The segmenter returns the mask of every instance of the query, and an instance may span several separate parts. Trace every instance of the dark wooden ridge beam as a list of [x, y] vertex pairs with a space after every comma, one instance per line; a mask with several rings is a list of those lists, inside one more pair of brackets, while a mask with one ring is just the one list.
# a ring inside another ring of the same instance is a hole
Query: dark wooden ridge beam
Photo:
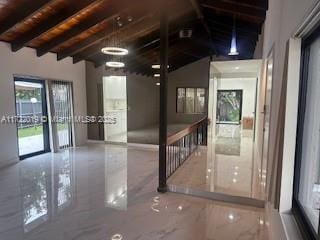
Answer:
[[205, 9], [206, 8], [212, 9], [217, 11], [231, 14], [237, 16], [241, 16], [245, 18], [249, 21], [253, 21], [257, 23], [262, 23], [265, 19], [265, 14], [266, 14], [265, 10], [258, 9], [254, 10], [251, 8], [247, 6], [241, 5], [236, 2], [232, 3], [219, 0], [203, 0], [202, 5]]
[[91, 6], [92, 4], [96, 4], [96, 0], [68, 0], [69, 3], [72, 7], [66, 11], [59, 11], [55, 16], [51, 17], [48, 21], [44, 21], [40, 23], [33, 29], [24, 34], [16, 40], [11, 43], [11, 45], [12, 51], [16, 52], [29, 43], [34, 39], [45, 33], [49, 31], [56, 26], [64, 22], [66, 22], [72, 18], [80, 12]]
[[21, 5], [23, 6], [18, 6], [16, 10], [14, 15], [6, 18], [2, 23], [1, 21], [0, 30], [0, 35], [1, 35], [9, 30], [21, 22], [33, 15], [47, 5], [54, 1], [55, 0], [34, 0], [32, 1], [28, 1], [28, 3]]
[[[191, 3], [194, 9], [197, 14], [198, 18], [199, 18], [211, 41], [213, 44], [212, 37], [212, 33], [210, 28], [209, 27], [205, 17], [202, 10], [202, 6], [199, 5], [198, 0], [190, 0]], [[214, 47], [213, 47], [211, 55], [213, 53], [217, 53]]]

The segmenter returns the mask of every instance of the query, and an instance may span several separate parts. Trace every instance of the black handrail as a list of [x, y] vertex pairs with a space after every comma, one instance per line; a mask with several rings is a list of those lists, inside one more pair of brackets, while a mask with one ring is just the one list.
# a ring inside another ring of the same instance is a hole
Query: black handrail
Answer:
[[166, 178], [168, 179], [185, 161], [198, 147], [200, 145], [207, 145], [207, 135], [208, 119], [204, 118], [196, 123], [172, 135], [167, 138], [167, 145]]

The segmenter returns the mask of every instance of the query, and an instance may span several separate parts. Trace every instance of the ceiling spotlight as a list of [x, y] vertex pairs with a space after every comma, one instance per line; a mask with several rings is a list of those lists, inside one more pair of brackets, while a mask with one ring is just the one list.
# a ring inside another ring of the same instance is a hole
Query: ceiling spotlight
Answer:
[[159, 78], [160, 76], [160, 74], [154, 74], [154, 77]]
[[[153, 66], [152, 64], [152, 69], [160, 69], [160, 64], [154, 64]], [[166, 67], [169, 68], [169, 65]]]
[[120, 21], [118, 21], [118, 26], [121, 27], [123, 26], [123, 23]]
[[122, 240], [123, 238], [124, 237], [120, 234], [114, 234], [111, 238], [111, 240]]
[[129, 15], [127, 19], [129, 21], [127, 22], [132, 22], [133, 21], [133, 17]]
[[228, 54], [230, 56], [235, 56], [239, 55], [239, 53], [237, 47], [237, 43], [236, 28], [236, 21], [234, 16], [234, 24], [233, 26], [232, 37], [230, 51]]
[[160, 86], [160, 82], [157, 82], [156, 85], [159, 86]]
[[109, 61], [111, 62], [106, 62], [106, 66], [116, 68], [122, 68], [126, 65], [122, 62], [115, 62]]
[[238, 66], [236, 66], [235, 69], [238, 70], [241, 68]]
[[111, 55], [120, 56], [128, 55], [129, 53], [129, 51], [128, 50], [124, 48], [114, 47], [105, 47], [101, 49], [101, 52], [105, 54]]

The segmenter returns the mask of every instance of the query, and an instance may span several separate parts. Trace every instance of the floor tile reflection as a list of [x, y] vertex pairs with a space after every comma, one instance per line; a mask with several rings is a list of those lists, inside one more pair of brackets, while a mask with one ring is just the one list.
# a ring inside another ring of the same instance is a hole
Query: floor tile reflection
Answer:
[[249, 132], [241, 131], [238, 130], [239, 127], [232, 128], [224, 128], [213, 138], [208, 138], [208, 146], [204, 147], [199, 147], [190, 158], [186, 160], [183, 164], [169, 179], [169, 184], [193, 188], [201, 190], [258, 199], [264, 200], [265, 175], [262, 170], [260, 158], [257, 156], [255, 147], [252, 136]]
[[56, 154], [48, 154], [28, 159], [16, 165], [0, 170], [0, 240], [89, 240], [112, 239], [149, 240], [164, 239], [168, 240], [191, 239], [222, 239], [267, 239], [267, 228], [263, 210], [259, 209], [224, 204], [202, 199], [170, 193], [166, 194], [158, 194], [155, 190], [157, 185], [158, 173], [157, 165], [158, 153], [152, 150], [142, 150], [117, 146], [92, 144], [86, 147], [82, 147]]

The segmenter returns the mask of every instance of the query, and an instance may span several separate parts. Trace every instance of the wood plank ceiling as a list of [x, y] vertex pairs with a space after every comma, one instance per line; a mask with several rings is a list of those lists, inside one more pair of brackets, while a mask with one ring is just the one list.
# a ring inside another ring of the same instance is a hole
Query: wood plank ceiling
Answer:
[[[84, 60], [93, 62], [96, 67], [103, 65], [110, 57], [101, 53], [101, 48], [105, 45], [107, 40], [116, 36], [129, 50], [129, 55], [123, 58], [126, 63], [126, 71], [149, 75], [155, 72], [150, 66], [159, 62], [159, 14], [157, 5], [162, 0], [28, 0], [0, 0], [0, 41], [10, 42], [12, 51], [15, 52], [26, 46], [36, 49], [38, 57], [50, 52], [56, 53], [59, 61], [68, 57], [72, 57], [74, 63]], [[185, 65], [210, 55], [228, 56], [234, 20], [236, 18], [236, 29], [238, 40], [239, 59], [251, 59], [265, 18], [269, 0], [169, 0], [170, 7], [168, 8], [169, 20], [169, 58], [170, 72]], [[193, 31], [191, 38], [180, 38], [179, 31], [188, 29]], [[118, 19], [115, 31], [115, 19]]]

